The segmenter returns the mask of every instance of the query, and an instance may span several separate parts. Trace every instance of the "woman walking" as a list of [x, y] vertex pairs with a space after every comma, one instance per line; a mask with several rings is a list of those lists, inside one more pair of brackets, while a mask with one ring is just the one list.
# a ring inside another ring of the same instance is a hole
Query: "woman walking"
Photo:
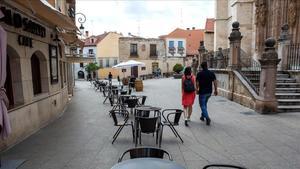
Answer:
[[188, 121], [190, 121], [190, 117], [192, 113], [192, 107], [194, 103], [194, 100], [196, 95], [195, 91], [196, 91], [195, 81], [195, 76], [192, 74], [191, 67], [186, 67], [184, 71], [184, 75], [182, 77], [182, 104], [184, 108], [184, 111], [185, 125], [188, 126]]

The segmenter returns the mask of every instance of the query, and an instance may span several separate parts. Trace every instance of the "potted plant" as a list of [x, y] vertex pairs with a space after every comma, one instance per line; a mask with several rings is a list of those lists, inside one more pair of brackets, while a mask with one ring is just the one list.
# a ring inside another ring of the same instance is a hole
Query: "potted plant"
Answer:
[[174, 65], [173, 69], [174, 73], [173, 76], [175, 79], [180, 79], [182, 77], [182, 73], [180, 72], [184, 69], [183, 68], [182, 64], [177, 63], [177, 64]]
[[86, 80], [94, 79], [96, 75], [96, 71], [101, 68], [96, 64], [98, 63], [89, 63], [89, 64], [85, 66], [85, 70], [88, 74], [88, 79]]

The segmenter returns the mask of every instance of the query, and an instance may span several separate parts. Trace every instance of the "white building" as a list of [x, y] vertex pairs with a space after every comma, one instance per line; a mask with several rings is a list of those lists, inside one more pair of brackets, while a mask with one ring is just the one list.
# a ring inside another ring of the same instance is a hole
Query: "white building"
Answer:
[[[83, 57], [90, 57], [95, 58], [97, 50], [96, 51], [96, 46], [98, 42], [98, 36], [96, 36], [92, 35], [84, 40], [85, 41], [84, 46], [82, 49], [80, 48], [77, 49], [77, 53], [78, 53]], [[74, 63], [74, 75], [75, 79], [87, 79], [88, 74], [85, 70], [85, 66], [89, 63]]]

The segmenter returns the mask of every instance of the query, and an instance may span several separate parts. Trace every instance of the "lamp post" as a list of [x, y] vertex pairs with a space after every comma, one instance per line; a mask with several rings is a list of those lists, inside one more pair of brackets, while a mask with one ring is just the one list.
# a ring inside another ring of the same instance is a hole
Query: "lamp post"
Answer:
[[77, 17], [77, 21], [80, 23], [80, 27], [79, 28], [81, 32], [81, 36], [82, 38], [82, 34], [84, 33], [84, 28], [83, 23], [87, 22], [86, 21], [86, 16], [82, 13], [77, 13], [74, 15], [80, 15]]

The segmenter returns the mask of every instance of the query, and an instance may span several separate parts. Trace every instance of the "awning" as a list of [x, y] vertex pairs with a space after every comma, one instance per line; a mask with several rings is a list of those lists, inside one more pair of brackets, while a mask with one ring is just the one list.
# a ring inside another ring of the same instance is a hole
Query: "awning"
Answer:
[[77, 38], [76, 34], [72, 33], [59, 33], [59, 35], [66, 44], [74, 44], [79, 45], [82, 49], [84, 45], [84, 42]]
[[45, 0], [15, 0], [15, 2], [32, 11], [34, 15], [56, 26], [64, 29], [69, 31], [78, 30], [78, 29], [75, 24], [71, 19], [54, 8]]

